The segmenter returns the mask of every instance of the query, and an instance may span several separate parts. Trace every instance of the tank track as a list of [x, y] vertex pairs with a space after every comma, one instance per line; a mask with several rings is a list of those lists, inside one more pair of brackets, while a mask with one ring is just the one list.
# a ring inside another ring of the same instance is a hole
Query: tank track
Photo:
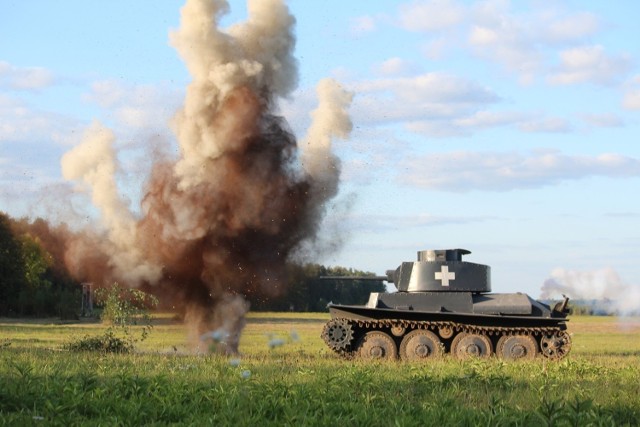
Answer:
[[[399, 342], [406, 333], [414, 329], [430, 330], [441, 337], [445, 335], [442, 341], [450, 342], [456, 336], [461, 333], [480, 334], [488, 336], [492, 341], [496, 341], [501, 337], [519, 335], [531, 336], [535, 338], [538, 345], [538, 355], [542, 354], [545, 358], [557, 360], [564, 358], [568, 353], [571, 347], [570, 336], [564, 331], [566, 327], [556, 326], [534, 327], [511, 327], [471, 325], [449, 321], [420, 321], [391, 319], [373, 320], [362, 320], [343, 318], [333, 318], [325, 325], [321, 336], [327, 345], [336, 353], [345, 359], [352, 359], [357, 356], [357, 348], [358, 342], [367, 332], [385, 330], [391, 332], [390, 336]], [[547, 350], [539, 344], [542, 338], [555, 336], [561, 337], [562, 344], [559, 352], [554, 349]], [[332, 325], [348, 325], [348, 343], [346, 339], [340, 340], [340, 345], [336, 345], [335, 334], [331, 334]]]

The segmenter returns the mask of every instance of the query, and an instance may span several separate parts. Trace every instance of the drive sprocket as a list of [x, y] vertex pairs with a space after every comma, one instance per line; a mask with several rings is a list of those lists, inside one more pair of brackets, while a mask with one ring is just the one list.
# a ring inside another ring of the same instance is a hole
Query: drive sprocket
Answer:
[[353, 341], [354, 331], [352, 324], [346, 319], [338, 318], [334, 318], [325, 324], [321, 336], [323, 339], [332, 350], [337, 351], [345, 350]]

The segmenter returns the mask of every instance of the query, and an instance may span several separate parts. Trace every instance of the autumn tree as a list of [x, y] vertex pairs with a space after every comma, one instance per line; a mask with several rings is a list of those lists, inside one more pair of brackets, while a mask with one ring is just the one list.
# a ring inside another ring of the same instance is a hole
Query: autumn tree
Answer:
[[19, 242], [14, 236], [12, 232], [9, 217], [5, 214], [0, 212], [0, 316], [15, 315], [16, 306], [21, 290], [25, 283], [25, 265], [22, 257], [21, 246]]

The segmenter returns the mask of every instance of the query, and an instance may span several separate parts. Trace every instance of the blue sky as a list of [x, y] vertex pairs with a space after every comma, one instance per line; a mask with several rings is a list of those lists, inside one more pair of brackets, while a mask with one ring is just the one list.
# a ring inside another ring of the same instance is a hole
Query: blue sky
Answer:
[[[597, 286], [604, 270], [624, 289], [640, 285], [640, 265], [635, 254], [640, 248], [640, 147], [638, 143], [640, 111], [640, 33], [637, 24], [640, 2], [492, 1], [315, 2], [296, 0], [287, 3], [296, 19], [296, 54], [299, 64], [299, 86], [290, 99], [281, 101], [281, 110], [298, 136], [304, 135], [316, 103], [314, 86], [323, 77], [333, 77], [354, 94], [351, 112], [354, 129], [350, 139], [333, 143], [343, 163], [343, 179], [336, 205], [328, 211], [324, 234], [339, 237], [344, 243], [338, 252], [322, 255], [317, 262], [382, 273], [424, 249], [460, 247], [473, 251], [468, 260], [492, 265], [494, 292], [524, 291], [536, 297], [548, 277], [581, 277], [582, 290]], [[83, 132], [95, 118], [114, 130], [123, 157], [122, 190], [134, 200], [141, 183], [137, 162], [149, 141], [161, 140], [170, 144], [174, 138], [167, 123], [181, 104], [190, 75], [168, 40], [168, 32], [178, 26], [181, 1], [11, 1], [5, 2], [0, 20], [0, 209], [11, 214], [53, 216], [56, 211], [55, 189], [61, 187], [60, 157], [80, 141]], [[222, 22], [225, 26], [246, 19], [246, 3], [234, 0]]]

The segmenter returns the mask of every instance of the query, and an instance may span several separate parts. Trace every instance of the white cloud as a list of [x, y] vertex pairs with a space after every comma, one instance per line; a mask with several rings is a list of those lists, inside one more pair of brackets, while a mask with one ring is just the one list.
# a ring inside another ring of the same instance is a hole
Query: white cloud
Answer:
[[7, 142], [14, 143], [21, 142], [52, 141], [63, 145], [75, 143], [77, 139], [73, 132], [81, 126], [80, 121], [74, 118], [51, 112], [37, 110], [26, 103], [20, 100], [6, 96], [0, 95], [0, 142]]
[[402, 59], [398, 57], [394, 57], [388, 59], [384, 61], [379, 65], [375, 66], [375, 70], [380, 74], [386, 76], [397, 76], [405, 74], [411, 71], [415, 68], [414, 64], [409, 61]]
[[118, 124], [134, 130], [139, 129], [143, 130], [151, 128], [166, 128], [170, 119], [178, 108], [182, 100], [182, 95], [174, 88], [163, 85], [129, 85], [113, 80], [94, 82], [91, 86], [91, 91], [83, 96], [85, 101], [94, 103], [106, 110], [110, 110], [111, 114], [118, 120]]
[[454, 43], [450, 40], [444, 37], [440, 37], [428, 41], [424, 43], [421, 50], [424, 55], [428, 58], [432, 60], [438, 60], [442, 58], [447, 52], [451, 51], [454, 47]]
[[402, 28], [413, 31], [427, 32], [441, 30], [458, 24], [464, 19], [465, 9], [463, 6], [452, 0], [430, 0], [428, 1], [415, 1], [411, 3], [401, 5], [399, 11], [399, 23]]
[[625, 55], [611, 56], [606, 54], [604, 48], [600, 45], [585, 46], [568, 49], [560, 52], [560, 64], [557, 70], [548, 77], [549, 83], [561, 85], [583, 83], [588, 82], [605, 85], [615, 83], [630, 69], [630, 59]]
[[499, 42], [500, 37], [497, 31], [493, 29], [475, 25], [471, 30], [469, 37], [469, 42], [473, 45], [478, 45], [478, 46], [495, 44], [495, 43]]
[[419, 121], [412, 121], [407, 124], [407, 128], [412, 131], [418, 133], [431, 137], [441, 138], [465, 136], [469, 136], [478, 130], [504, 126], [510, 126], [522, 123], [530, 116], [524, 113], [516, 112], [494, 111], [482, 110], [471, 113], [463, 112], [457, 117], [427, 119]]
[[0, 88], [4, 87], [15, 90], [40, 90], [50, 86], [54, 83], [54, 76], [51, 71], [41, 67], [18, 67], [4, 61], [0, 61]]
[[474, 25], [469, 32], [468, 42], [473, 52], [478, 56], [486, 60], [495, 62], [505, 67], [510, 71], [518, 74], [521, 82], [528, 85], [533, 82], [537, 74], [541, 71], [543, 64], [543, 56], [534, 43], [527, 35], [528, 31], [523, 30], [518, 24], [505, 19], [492, 27], [485, 25]]
[[620, 127], [624, 126], [624, 121], [618, 116], [614, 114], [608, 113], [604, 113], [600, 114], [584, 114], [582, 117], [585, 122], [591, 126], [596, 127], [608, 128], [615, 127]]
[[622, 103], [623, 108], [630, 110], [640, 110], [640, 75], [637, 75], [623, 86], [624, 93]]
[[[491, 91], [471, 81], [451, 76], [434, 73], [428, 73], [419, 78], [404, 78], [371, 80], [359, 83], [353, 86], [358, 94], [354, 101], [353, 115], [356, 123], [364, 124], [383, 125], [389, 123], [402, 123], [408, 131], [438, 138], [468, 136], [478, 130], [506, 126], [516, 126], [521, 131], [527, 132], [562, 133], [572, 132], [574, 128], [567, 119], [559, 117], [537, 117], [537, 114], [517, 111], [492, 111], [488, 109], [490, 105], [499, 101], [498, 96]], [[589, 117], [595, 123], [599, 118], [599, 126], [614, 126], [616, 122], [612, 117]]]
[[530, 84], [544, 71], [545, 61], [545, 52], [544, 48], [548, 43], [549, 25], [555, 20], [565, 17], [560, 12], [542, 7], [533, 7], [522, 12], [515, 12], [511, 10], [511, 3], [504, 1], [487, 1], [470, 6], [470, 19], [467, 32], [468, 36], [467, 41], [469, 48], [479, 57], [502, 66], [511, 72], [517, 74], [521, 83]]
[[127, 97], [128, 92], [123, 85], [114, 80], [104, 80], [91, 83], [91, 90], [92, 91], [82, 96], [85, 101], [92, 102], [105, 109], [112, 108], [123, 101], [124, 98]]
[[[512, 1], [492, 0], [466, 4], [443, 0], [432, 0], [406, 4], [399, 7], [398, 14], [401, 27], [407, 30], [427, 32], [432, 39], [425, 41], [424, 54], [431, 59], [440, 58], [446, 45], [448, 51], [457, 46], [469, 49], [477, 56], [487, 61], [495, 63], [518, 75], [519, 81], [524, 84], [529, 84], [548, 73], [553, 60], [553, 55], [558, 48], [573, 48], [598, 32], [601, 27], [598, 17], [591, 12], [567, 10], [558, 5], [542, 2], [534, 3], [526, 8], [512, 6]], [[624, 65], [624, 57], [607, 57], [606, 63], [600, 63], [600, 69], [588, 78], [598, 82], [607, 81]], [[586, 78], [573, 75], [576, 70], [563, 68], [555, 71], [552, 81], [563, 81], [567, 83]]]
[[562, 154], [558, 151], [541, 151], [525, 154], [514, 152], [486, 152], [456, 151], [456, 152], [432, 154], [408, 159], [404, 162], [403, 175], [399, 178], [403, 183], [426, 189], [456, 192], [465, 192], [473, 190], [494, 191], [507, 191], [516, 189], [535, 188], [556, 184], [564, 181], [581, 179], [592, 176], [619, 177], [640, 177], [640, 159], [609, 153], [593, 156], [574, 156]]
[[408, 122], [406, 126], [409, 131], [430, 137], [437, 138], [445, 138], [463, 136], [469, 135], [469, 131], [465, 129], [456, 126], [451, 123], [451, 121], [445, 120], [439, 120], [425, 120]]
[[515, 112], [501, 112], [479, 111], [474, 114], [455, 120], [454, 124], [463, 128], [477, 129], [509, 125], [519, 123], [526, 119], [526, 114]]
[[563, 133], [570, 132], [572, 128], [569, 122], [565, 119], [557, 117], [547, 118], [535, 119], [521, 123], [518, 126], [521, 131], [535, 133], [539, 132], [548, 133]]
[[627, 91], [624, 95], [623, 102], [623, 108], [630, 110], [640, 110], [640, 87], [639, 89], [635, 89]]
[[[428, 73], [413, 77], [387, 78], [357, 82], [348, 88], [356, 93], [352, 110], [355, 123], [381, 125], [392, 123], [403, 123], [409, 131], [435, 136], [449, 136], [469, 132], [474, 114], [499, 100], [498, 96], [491, 90], [473, 81], [443, 73]], [[505, 118], [479, 116], [474, 120], [487, 122], [493, 120], [496, 125]]]
[[353, 86], [359, 93], [366, 92], [386, 92], [392, 94], [398, 101], [411, 103], [426, 104], [483, 104], [497, 101], [498, 97], [493, 91], [477, 83], [454, 75], [443, 73], [427, 73], [413, 77], [371, 80], [361, 82]]
[[556, 43], [579, 42], [583, 41], [587, 37], [593, 35], [599, 31], [601, 25], [597, 16], [592, 13], [586, 12], [579, 12], [574, 15], [564, 16], [555, 18], [553, 17], [547, 26], [545, 31], [541, 35], [550, 43]]
[[[573, 127], [567, 119], [559, 117], [538, 117], [538, 114], [514, 111], [491, 111], [489, 107], [501, 100], [493, 91], [473, 81], [443, 73], [426, 73], [419, 76], [375, 79], [358, 82], [349, 88], [357, 93], [353, 106], [354, 123], [380, 125], [392, 123], [401, 123], [411, 132], [439, 138], [470, 135], [476, 130], [506, 126], [517, 126], [520, 131], [531, 132], [564, 133], [574, 131]], [[606, 118], [601, 117], [601, 126]], [[609, 120], [610, 126], [615, 122]]]
[[557, 268], [552, 271], [550, 276], [544, 283], [542, 287], [542, 298], [556, 297], [565, 294], [575, 300], [596, 300], [599, 304], [598, 308], [610, 313], [626, 315], [640, 312], [640, 286], [625, 283], [614, 269], [610, 267], [587, 271], [572, 270], [561, 268]]
[[351, 32], [355, 34], [363, 34], [372, 32], [376, 30], [376, 20], [374, 17], [367, 15], [363, 16], [360, 16], [353, 19], [351, 23]]

